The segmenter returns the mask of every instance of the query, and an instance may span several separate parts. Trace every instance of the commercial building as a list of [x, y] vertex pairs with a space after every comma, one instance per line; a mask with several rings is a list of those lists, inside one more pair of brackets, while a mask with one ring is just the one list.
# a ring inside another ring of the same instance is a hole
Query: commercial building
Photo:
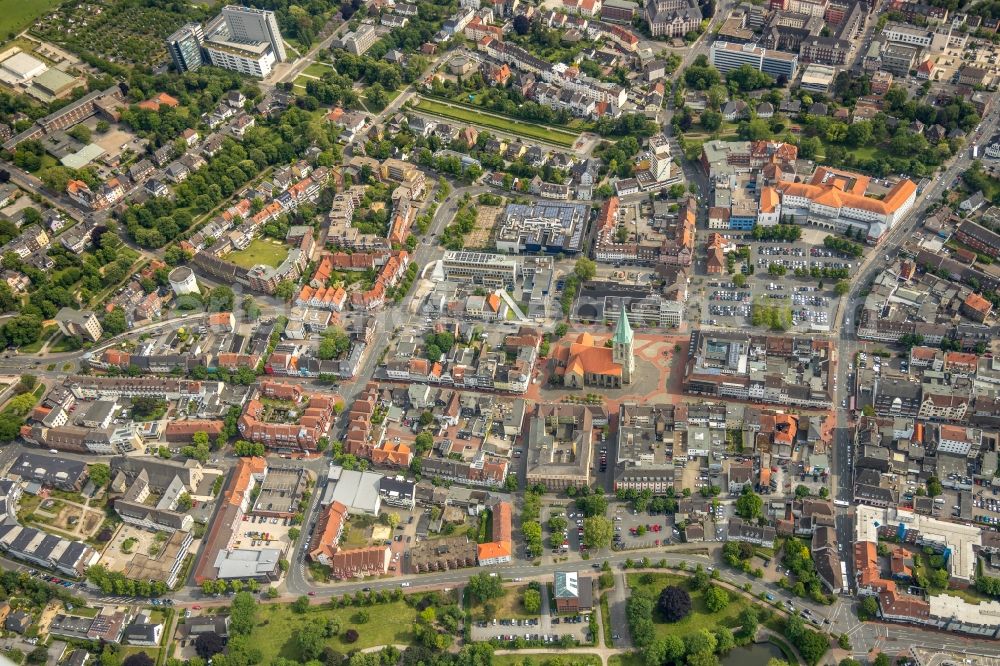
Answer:
[[617, 437], [617, 455], [614, 487], [616, 491], [620, 489], [649, 490], [657, 495], [662, 495], [674, 486], [674, 475], [673, 452], [675, 444], [682, 435], [675, 431], [675, 407], [669, 404], [642, 405], [627, 401], [619, 406]]
[[832, 402], [828, 387], [832, 348], [827, 340], [773, 336], [751, 336], [745, 333], [711, 332], [697, 330], [692, 332], [688, 359], [683, 380], [684, 390], [689, 393], [784, 405], [807, 407], [828, 408]]
[[183, 26], [169, 36], [166, 41], [167, 48], [175, 68], [180, 73], [197, 70], [204, 62], [202, 51], [202, 46], [204, 39], [203, 27], [197, 23], [190, 23]]
[[882, 49], [881, 56], [881, 68], [895, 75], [902, 77], [908, 76], [910, 71], [915, 67], [917, 57], [919, 53], [919, 48], [912, 45], [897, 43], [889, 43]]
[[44, 486], [70, 492], [79, 491], [87, 479], [87, 465], [83, 462], [50, 455], [27, 452], [17, 458], [7, 473], [19, 477], [22, 481], [38, 483]]
[[801, 88], [812, 92], [825, 93], [829, 91], [837, 72], [836, 68], [819, 64], [813, 63], [806, 66], [803, 72], [800, 84]]
[[495, 254], [450, 250], [445, 252], [442, 264], [445, 280], [464, 282], [496, 288], [513, 289], [520, 274], [519, 263], [517, 259]]
[[350, 470], [331, 464], [329, 469], [326, 488], [323, 500], [324, 505], [341, 504], [351, 514], [378, 515], [381, 506], [382, 498], [379, 489], [382, 475], [375, 472]]
[[530, 418], [525, 443], [528, 458], [527, 477], [529, 485], [542, 484], [551, 492], [561, 491], [571, 486], [580, 487], [590, 485], [592, 457], [593, 421], [590, 409], [583, 405], [557, 404], [539, 404], [534, 415]]
[[507, 205], [497, 231], [496, 247], [498, 251], [512, 254], [541, 252], [573, 255], [580, 252], [589, 216], [589, 207], [582, 204], [536, 203]]
[[745, 64], [774, 77], [784, 76], [788, 80], [793, 79], [797, 70], [798, 58], [796, 54], [762, 48], [753, 44], [735, 44], [723, 41], [717, 41], [712, 43], [711, 52], [711, 63], [723, 74], [738, 68]]
[[582, 576], [576, 571], [569, 572], [555, 572], [553, 580], [553, 592], [556, 602], [556, 610], [561, 613], [572, 613], [591, 610], [593, 603], [593, 579], [588, 576]]

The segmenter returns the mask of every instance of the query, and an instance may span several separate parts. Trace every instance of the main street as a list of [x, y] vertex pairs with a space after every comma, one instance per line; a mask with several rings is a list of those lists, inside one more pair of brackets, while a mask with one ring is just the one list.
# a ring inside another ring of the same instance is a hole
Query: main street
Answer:
[[[838, 342], [837, 354], [836, 389], [833, 393], [836, 422], [831, 473], [832, 491], [837, 499], [851, 502], [853, 498], [853, 466], [849, 448], [853, 440], [853, 425], [849, 410], [840, 407], [851, 395], [853, 387], [848, 381], [849, 367], [858, 351], [866, 347], [856, 336], [857, 316], [872, 281], [894, 261], [903, 245], [912, 239], [914, 231], [926, 216], [929, 207], [940, 201], [941, 196], [952, 188], [952, 183], [971, 167], [973, 161], [969, 150], [965, 149], [955, 156], [950, 163], [919, 196], [910, 214], [888, 232], [887, 238], [863, 261], [851, 284], [851, 290], [842, 300], [834, 321], [833, 334]], [[837, 534], [840, 544], [853, 543], [853, 526], [850, 511], [838, 511]], [[991, 136], [1000, 119], [1000, 113], [993, 109], [982, 121], [977, 136]], [[853, 557], [845, 557], [849, 572], [849, 580], [853, 580]]]

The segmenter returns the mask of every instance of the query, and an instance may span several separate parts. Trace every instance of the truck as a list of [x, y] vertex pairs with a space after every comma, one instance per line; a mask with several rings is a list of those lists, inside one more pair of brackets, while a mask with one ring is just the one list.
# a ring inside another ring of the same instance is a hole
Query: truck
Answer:
[[972, 148], [971, 149], [972, 159], [978, 159], [979, 153], [979, 151], [978, 144], [973, 144]]
[[844, 500], [837, 499], [832, 503], [836, 506], [841, 507], [849, 507], [850, 505], [848, 501]]

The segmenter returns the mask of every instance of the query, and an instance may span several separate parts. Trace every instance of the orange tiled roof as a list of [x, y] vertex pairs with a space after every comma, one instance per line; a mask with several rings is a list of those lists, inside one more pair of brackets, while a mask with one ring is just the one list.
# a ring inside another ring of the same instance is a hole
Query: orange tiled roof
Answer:
[[974, 293], [970, 293], [963, 303], [970, 308], [978, 312], [987, 313], [989, 312], [992, 306], [990, 302], [981, 295]]
[[250, 486], [251, 480], [255, 475], [263, 474], [267, 468], [266, 460], [262, 457], [245, 457], [240, 459], [235, 473], [225, 496], [226, 502], [233, 505], [240, 505], [244, 499], [244, 495]]
[[511, 553], [510, 548], [503, 544], [495, 542], [489, 542], [478, 545], [478, 560], [483, 561], [490, 559], [505, 557], [510, 557]]
[[760, 203], [759, 206], [762, 213], [772, 213], [780, 202], [777, 192], [773, 187], [767, 186], [761, 189]]

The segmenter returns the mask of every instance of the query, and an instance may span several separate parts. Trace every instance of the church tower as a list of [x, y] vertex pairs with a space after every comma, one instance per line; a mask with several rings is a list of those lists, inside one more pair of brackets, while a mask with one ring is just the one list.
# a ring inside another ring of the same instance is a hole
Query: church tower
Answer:
[[623, 301], [614, 337], [612, 338], [613, 361], [622, 366], [622, 384], [630, 384], [632, 375], [635, 369], [633, 342], [634, 335], [627, 316]]

